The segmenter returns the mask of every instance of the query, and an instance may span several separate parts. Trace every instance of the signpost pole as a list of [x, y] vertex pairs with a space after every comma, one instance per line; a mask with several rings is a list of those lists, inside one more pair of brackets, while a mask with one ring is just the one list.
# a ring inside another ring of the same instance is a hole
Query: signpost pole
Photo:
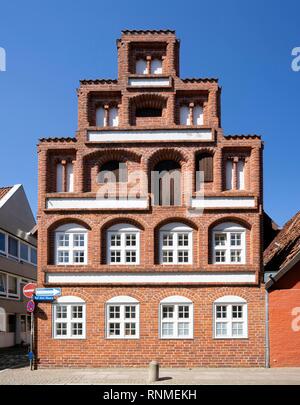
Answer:
[[[31, 330], [30, 347], [30, 352], [33, 353], [34, 337], [34, 314], [35, 313], [31, 312]], [[33, 368], [33, 356], [31, 356], [30, 359], [30, 369], [32, 372]]]

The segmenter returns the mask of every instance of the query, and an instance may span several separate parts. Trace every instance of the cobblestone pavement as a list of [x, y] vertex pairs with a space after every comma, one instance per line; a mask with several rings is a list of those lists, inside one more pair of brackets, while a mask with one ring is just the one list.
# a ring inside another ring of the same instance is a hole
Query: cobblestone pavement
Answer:
[[[9, 369], [0, 371], [0, 385], [26, 385], [30, 384], [89, 385], [137, 384], [147, 384], [148, 369], [135, 368], [85, 369], [42, 369], [31, 371], [27, 368]], [[287, 384], [300, 385], [300, 368], [253, 369], [231, 369], [226, 368], [212, 369], [203, 369], [198, 368], [192, 369], [168, 369], [160, 369], [160, 380], [155, 384], [182, 384], [186, 385], [193, 384], [205, 385], [220, 384], [224, 385], [229, 384], [250, 384], [270, 385]]]
[[29, 362], [27, 354], [28, 352], [27, 348], [15, 347], [11, 348], [0, 348], [0, 370], [22, 367], [29, 365]]

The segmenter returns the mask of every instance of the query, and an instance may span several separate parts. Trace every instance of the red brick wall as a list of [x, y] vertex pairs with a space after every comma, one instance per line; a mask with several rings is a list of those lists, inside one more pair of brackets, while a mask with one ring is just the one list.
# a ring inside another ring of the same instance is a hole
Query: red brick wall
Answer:
[[[256, 287], [195, 287], [191, 288], [161, 287], [140, 287], [136, 288], [130, 287], [97, 287], [63, 288], [63, 295], [76, 295], [86, 300], [87, 320], [87, 334], [85, 340], [64, 340], [52, 339], [51, 312], [51, 304], [39, 304], [38, 320], [38, 363], [40, 367], [65, 367], [69, 366], [78, 367], [146, 367], [151, 360], [158, 360], [162, 367], [264, 367], [264, 290]], [[105, 338], [105, 302], [116, 295], [128, 295], [140, 301], [140, 339], [134, 340], [113, 340]], [[193, 301], [194, 309], [194, 339], [187, 339], [167, 340], [159, 338], [158, 323], [159, 303], [162, 299], [172, 295], [182, 295]], [[213, 301], [224, 295], [238, 295], [247, 300], [248, 304], [248, 339], [223, 339], [219, 340], [213, 338]]]
[[281, 278], [269, 295], [269, 317], [270, 345], [270, 363], [271, 367], [300, 367], [300, 262], [291, 270]]

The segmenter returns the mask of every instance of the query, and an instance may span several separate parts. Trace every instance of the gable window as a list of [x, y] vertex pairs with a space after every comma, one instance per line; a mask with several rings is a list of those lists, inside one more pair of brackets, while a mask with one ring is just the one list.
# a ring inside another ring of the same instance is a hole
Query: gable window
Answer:
[[189, 107], [186, 105], [182, 105], [180, 108], [180, 124], [183, 125], [191, 125], [190, 120], [190, 116]]
[[247, 338], [248, 334], [248, 326], [247, 305], [246, 301], [242, 298], [237, 296], [225, 296], [218, 299], [214, 302], [214, 336], [216, 339], [237, 338]]
[[147, 61], [144, 59], [138, 59], [136, 62], [136, 74], [148, 74]]
[[173, 223], [163, 226], [160, 230], [160, 264], [192, 264], [192, 229], [184, 224], [180, 223]]
[[180, 115], [179, 119], [180, 125], [203, 125], [203, 108], [201, 105], [192, 103], [186, 104], [182, 104], [180, 107]]
[[181, 167], [179, 163], [175, 161], [170, 160], [166, 160], [160, 162], [155, 166], [153, 175], [154, 187], [154, 205], [167, 205], [165, 206], [181, 205]]
[[229, 190], [244, 190], [245, 188], [245, 159], [236, 157], [237, 158], [230, 158], [226, 159], [225, 167], [226, 171], [226, 189]]
[[162, 115], [162, 109], [160, 108], [150, 108], [144, 107], [146, 108], [137, 108], [136, 111], [136, 117], [161, 117]]
[[131, 297], [127, 296], [120, 296], [110, 299], [106, 304], [106, 337], [112, 339], [135, 339], [139, 338], [139, 302], [135, 299]]
[[160, 303], [160, 337], [163, 339], [188, 339], [193, 338], [193, 306], [192, 301], [184, 297], [178, 296], [172, 296], [162, 300]]
[[85, 303], [82, 299], [78, 297], [68, 296], [59, 297], [56, 302], [53, 306], [53, 337], [56, 339], [85, 339], [86, 329], [86, 310]]
[[57, 163], [56, 166], [56, 192], [73, 192], [74, 190], [74, 182], [73, 167], [73, 163], [69, 161], [65, 160], [61, 160], [63, 161]]
[[104, 127], [105, 125], [105, 110], [103, 106], [101, 106], [96, 109], [96, 126], [99, 127]]
[[109, 228], [107, 232], [107, 252], [108, 264], [133, 265], [139, 264], [140, 260], [140, 230], [132, 225], [123, 223], [115, 225]]
[[151, 74], [162, 74], [162, 60], [157, 58], [151, 60]]
[[18, 249], [19, 251], [19, 244], [18, 240], [10, 236], [8, 236], [8, 252], [9, 256], [11, 256], [15, 258], [18, 258], [19, 254]]
[[87, 264], [87, 230], [83, 227], [76, 224], [70, 224], [59, 227], [55, 232], [55, 250], [56, 264], [61, 265], [80, 265]]
[[238, 224], [232, 223], [226, 223], [219, 225], [213, 229], [212, 238], [213, 236], [213, 262], [216, 264], [244, 264], [246, 261], [246, 229]]

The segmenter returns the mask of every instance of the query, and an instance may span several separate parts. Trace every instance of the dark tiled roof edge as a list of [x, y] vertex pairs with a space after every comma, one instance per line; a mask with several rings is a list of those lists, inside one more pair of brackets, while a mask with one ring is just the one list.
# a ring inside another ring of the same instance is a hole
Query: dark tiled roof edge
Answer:
[[166, 30], [161, 29], [159, 30], [121, 30], [122, 34], [126, 35], [137, 34], [175, 34], [175, 30], [165, 29]]
[[77, 142], [77, 140], [76, 138], [68, 137], [59, 137], [61, 138], [55, 137], [49, 137], [47, 138], [40, 138], [39, 141], [42, 142]]
[[84, 84], [117, 84], [118, 82], [118, 80], [116, 79], [83, 79], [79, 81], [81, 82], [79, 83]]
[[183, 81], [181, 82], [188, 83], [192, 83], [205, 82], [209, 81], [210, 82], [218, 82], [218, 78], [185, 78], [181, 79]]
[[225, 139], [261, 139], [261, 137], [260, 135], [252, 134], [242, 134], [238, 135], [237, 134], [233, 135], [227, 135], [226, 134]]

